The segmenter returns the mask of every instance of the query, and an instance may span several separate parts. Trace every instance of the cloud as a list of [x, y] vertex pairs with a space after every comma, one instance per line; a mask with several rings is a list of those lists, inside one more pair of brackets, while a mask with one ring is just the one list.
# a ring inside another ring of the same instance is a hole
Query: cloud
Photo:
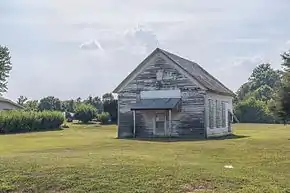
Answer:
[[[0, 26], [4, 26], [0, 29], [0, 42], [8, 45], [11, 50], [13, 68], [9, 82], [9, 97], [16, 98], [20, 95], [28, 95], [33, 98], [38, 98], [49, 94], [68, 98], [80, 96], [87, 96], [88, 93], [98, 95], [111, 90], [153, 50], [158, 46], [190, 59], [194, 60], [232, 89], [236, 88], [247, 79], [250, 72], [265, 56], [279, 65], [280, 59], [281, 45], [289, 49], [289, 25], [285, 25], [285, 18], [289, 18], [289, 12], [290, 4], [283, 0], [273, 4], [271, 0], [241, 1], [235, 1], [223, 0], [210, 2], [201, 0], [169, 0], [145, 1], [125, 0], [121, 2], [117, 0], [110, 0], [106, 1], [94, 0], [73, 1], [69, 0], [27, 0], [20, 3], [13, 0], [0, 2]], [[31, 87], [30, 81], [37, 78], [42, 85]], [[27, 70], [34, 72], [29, 77], [25, 76]]]
[[[262, 55], [255, 55], [251, 56], [248, 56], [232, 58], [228, 59], [227, 63], [232, 65], [221, 65], [219, 69], [212, 73], [219, 79], [227, 85], [225, 86], [227, 86], [235, 91], [236, 90], [240, 87], [240, 85], [247, 81], [254, 68], [260, 64], [265, 63], [269, 63], [269, 61]], [[220, 62], [224, 62], [224, 59], [223, 61]]]
[[123, 35], [124, 40], [123, 41], [123, 45], [126, 49], [135, 48], [131, 50], [133, 50], [137, 49], [138, 50], [142, 53], [146, 52], [151, 51], [157, 47], [158, 47], [159, 42], [157, 37], [153, 31], [154, 30], [152, 30], [141, 25], [138, 25], [138, 26], [131, 29], [125, 31]]
[[237, 43], [241, 44], [239, 43], [248, 44], [256, 44], [267, 43], [269, 40], [265, 38], [259, 38], [249, 37], [247, 38], [239, 38], [229, 39], [221, 40], [221, 42], [226, 43]]
[[85, 42], [80, 45], [80, 49], [87, 50], [102, 50], [103, 52], [103, 49], [99, 41], [95, 40], [92, 40]]

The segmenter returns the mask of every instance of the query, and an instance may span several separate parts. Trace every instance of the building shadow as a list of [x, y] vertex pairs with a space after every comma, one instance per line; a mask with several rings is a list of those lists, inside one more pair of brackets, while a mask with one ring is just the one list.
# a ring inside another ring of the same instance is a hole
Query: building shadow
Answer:
[[201, 141], [209, 141], [226, 140], [232, 140], [237, 139], [248, 138], [249, 136], [240, 135], [236, 135], [232, 134], [233, 135], [229, 135], [220, 137], [213, 137], [205, 139], [206, 138], [199, 138], [181, 137], [157, 137], [147, 138], [142, 137], [130, 138], [126, 138], [123, 140], [132, 140], [141, 141], [158, 142], [178, 142]]

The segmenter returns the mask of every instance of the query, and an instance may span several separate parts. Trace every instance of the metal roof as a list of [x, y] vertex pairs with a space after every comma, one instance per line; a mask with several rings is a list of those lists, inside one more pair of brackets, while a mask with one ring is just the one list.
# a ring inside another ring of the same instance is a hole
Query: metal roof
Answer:
[[178, 102], [182, 99], [178, 98], [155, 98], [153, 99], [142, 99], [136, 103], [131, 106], [131, 110], [160, 110], [173, 109], [177, 106]]
[[218, 80], [205, 70], [199, 65], [198, 64], [194, 62], [174, 54], [161, 49], [160, 48], [161, 51], [177, 64], [190, 74], [195, 78], [203, 85], [210, 90], [219, 93], [221, 93], [234, 96], [235, 94]]

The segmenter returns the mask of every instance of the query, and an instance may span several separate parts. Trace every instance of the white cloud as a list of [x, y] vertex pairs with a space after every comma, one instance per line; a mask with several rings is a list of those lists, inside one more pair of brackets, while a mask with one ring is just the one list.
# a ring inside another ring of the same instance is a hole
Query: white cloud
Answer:
[[144, 27], [145, 26], [137, 26], [137, 27], [125, 31], [123, 35], [123, 45], [126, 49], [130, 50], [138, 50], [142, 53], [148, 53], [148, 52], [153, 50], [154, 49], [158, 46], [158, 41], [157, 37], [152, 30], [149, 29]]
[[103, 52], [103, 49], [99, 41], [95, 40], [92, 40], [85, 42], [80, 45], [80, 48], [84, 50], [102, 50]]

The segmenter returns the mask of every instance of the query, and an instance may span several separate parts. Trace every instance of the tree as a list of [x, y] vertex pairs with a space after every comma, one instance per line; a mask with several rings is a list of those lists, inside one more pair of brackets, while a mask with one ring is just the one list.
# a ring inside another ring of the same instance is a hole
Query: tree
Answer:
[[28, 100], [27, 97], [21, 96], [17, 99], [17, 102], [18, 104], [23, 106], [26, 101]]
[[59, 99], [52, 96], [47, 96], [49, 97], [42, 98], [39, 103], [38, 109], [41, 111], [46, 110], [57, 111], [61, 111], [61, 101]]
[[277, 109], [279, 105], [276, 102], [278, 92], [282, 85], [282, 74], [280, 70], [274, 70], [270, 64], [261, 64], [254, 68], [247, 82], [242, 85], [238, 90], [236, 99], [234, 101], [235, 112], [238, 118], [242, 122], [263, 122], [267, 123], [272, 122], [277, 122], [278, 116], [276, 116], [282, 112]]
[[70, 100], [62, 101], [62, 110], [68, 112], [75, 112], [75, 107], [76, 105], [74, 100], [72, 99]]
[[283, 61], [282, 65], [283, 69], [282, 86], [279, 93], [279, 98], [278, 96], [279, 103], [277, 104], [277, 108], [280, 113], [279, 112], [279, 116], [284, 120], [285, 123], [290, 117], [290, 49], [289, 52], [286, 52], [281, 55]]
[[10, 70], [11, 72], [12, 66], [11, 59], [9, 49], [7, 47], [3, 46], [0, 45], [0, 95], [5, 92], [7, 92], [7, 80], [9, 76]]
[[102, 96], [102, 100], [105, 101], [109, 101], [114, 100], [114, 97], [112, 93], [106, 93]]
[[112, 93], [106, 93], [102, 96], [103, 102], [103, 110], [104, 112], [108, 112], [111, 118], [111, 121], [116, 123], [117, 121], [117, 113], [118, 101], [114, 99], [114, 97]]
[[249, 82], [244, 83], [238, 90], [237, 93], [237, 100], [242, 100], [246, 97], [249, 92], [250, 94], [250, 85], [251, 83]]
[[237, 117], [240, 122], [253, 123], [274, 123], [275, 121], [273, 116], [269, 110], [269, 109], [266, 103], [262, 101], [257, 100], [253, 97], [250, 98], [239, 103], [238, 104], [235, 108], [235, 112]]
[[89, 96], [85, 101], [84, 99], [84, 103], [87, 104], [94, 106], [97, 110], [99, 112], [101, 112], [103, 108], [101, 107], [103, 106], [102, 103], [101, 98], [97, 96], [95, 97]]
[[282, 84], [281, 85], [281, 80], [282, 74], [280, 70], [274, 70], [271, 66], [270, 64], [261, 64], [254, 68], [254, 69], [247, 82], [240, 87], [237, 92], [237, 96], [239, 101], [246, 99], [247, 99], [254, 96], [256, 99], [260, 100], [267, 101], [271, 99], [274, 93], [278, 92], [278, 91]]
[[95, 107], [91, 106], [93, 105], [83, 104], [79, 104], [76, 108], [74, 117], [75, 119], [83, 122], [83, 123], [87, 123], [92, 120], [92, 119], [96, 117], [96, 111]]
[[24, 108], [30, 111], [37, 111], [38, 109], [38, 100], [29, 100], [25, 102], [23, 106], [26, 107]]
[[118, 105], [118, 100], [107, 100], [103, 102], [104, 112], [105, 112], [109, 113], [112, 122], [115, 123], [117, 122], [117, 117], [118, 119], [117, 115], [118, 115], [117, 111]]
[[251, 82], [251, 90], [255, 90], [264, 85], [267, 85], [272, 88], [278, 88], [281, 84], [281, 72], [278, 70], [274, 70], [269, 63], [265, 64], [261, 64], [255, 68], [249, 78], [249, 82]]

